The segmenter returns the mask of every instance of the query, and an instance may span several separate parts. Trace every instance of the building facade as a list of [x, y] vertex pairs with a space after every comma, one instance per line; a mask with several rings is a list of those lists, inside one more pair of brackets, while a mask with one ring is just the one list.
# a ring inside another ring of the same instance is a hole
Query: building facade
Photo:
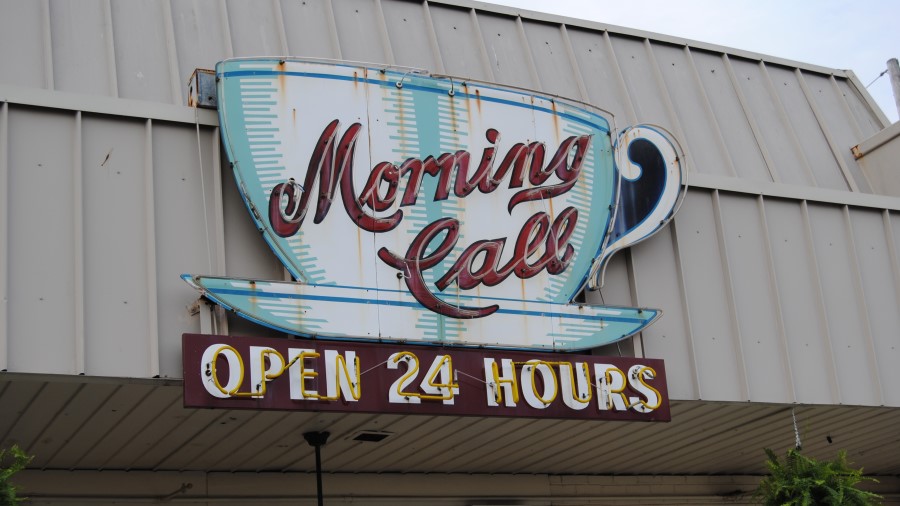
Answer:
[[[0, 448], [16, 443], [35, 457], [17, 480], [35, 505], [173, 501], [191, 504], [316, 503], [315, 459], [302, 433], [326, 430], [332, 435], [321, 451], [327, 504], [744, 504], [765, 470], [763, 447], [781, 452], [800, 442], [808, 455], [829, 459], [844, 448], [853, 463], [881, 481], [873, 487], [890, 503], [900, 503], [900, 240], [899, 125], [891, 125], [852, 73], [650, 33], [462, 0], [136, 1], [0, 2], [0, 399]], [[573, 99], [609, 112], [618, 126], [656, 123], [678, 138], [687, 163], [687, 194], [674, 220], [653, 237], [612, 257], [602, 290], [586, 293], [587, 302], [663, 309], [662, 318], [632, 338], [591, 351], [591, 355], [663, 359], [673, 420], [663, 423], [374, 413], [185, 408], [183, 333], [289, 338], [210, 304], [180, 278], [183, 272], [280, 281], [290, 277], [249, 218], [225, 156], [216, 111], [188, 105], [192, 72], [232, 57], [287, 55], [413, 68]], [[361, 432], [388, 435], [380, 442], [359, 440]]]

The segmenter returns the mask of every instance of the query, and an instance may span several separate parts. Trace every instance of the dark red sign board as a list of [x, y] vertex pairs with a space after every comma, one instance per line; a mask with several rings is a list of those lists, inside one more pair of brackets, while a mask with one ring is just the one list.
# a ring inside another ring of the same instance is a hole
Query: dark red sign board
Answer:
[[644, 421], [671, 421], [664, 363], [656, 359], [510, 351], [506, 350], [390, 345], [377, 343], [183, 334], [184, 407], [201, 408], [357, 412], [467, 416], [485, 416]]

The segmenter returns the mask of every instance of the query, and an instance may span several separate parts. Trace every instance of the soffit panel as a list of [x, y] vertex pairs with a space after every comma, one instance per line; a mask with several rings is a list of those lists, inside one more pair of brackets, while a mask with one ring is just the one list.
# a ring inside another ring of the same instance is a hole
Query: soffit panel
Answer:
[[[0, 401], [18, 406], [18, 416], [5, 432], [0, 447], [17, 443], [36, 456], [32, 468], [179, 471], [313, 471], [314, 452], [301, 435], [308, 431], [328, 431], [332, 434], [323, 450], [323, 467], [331, 473], [399, 472], [455, 473], [616, 474], [763, 474], [765, 447], [781, 452], [795, 444], [790, 405], [674, 401], [672, 423], [629, 423], [625, 422], [289, 412], [270, 412], [188, 409], [181, 406], [181, 386], [171, 381], [143, 382], [119, 385], [112, 381], [79, 381], [8, 374], [0, 378]], [[877, 475], [898, 472], [900, 409], [844, 406], [798, 406], [794, 407], [805, 455], [831, 459], [838, 448], [846, 449], [853, 464]], [[352, 440], [359, 430], [375, 430], [393, 433], [380, 444]], [[127, 415], [110, 417], [113, 409], [129, 411]], [[131, 395], [131, 402], [123, 402], [125, 392]]]

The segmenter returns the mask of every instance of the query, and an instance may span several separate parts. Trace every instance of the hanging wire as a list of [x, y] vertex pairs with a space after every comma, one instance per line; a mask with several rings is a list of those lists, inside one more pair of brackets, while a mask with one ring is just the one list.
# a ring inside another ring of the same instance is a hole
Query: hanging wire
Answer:
[[203, 169], [202, 150], [200, 134], [199, 116], [197, 104], [195, 102], [194, 107], [194, 111], [199, 165], [203, 211], [205, 238], [207, 252], [208, 274], [214, 274], [212, 267], [212, 259], [210, 241], [209, 225]]
[[793, 426], [795, 437], [795, 447], [798, 451], [802, 449], [802, 444], [801, 439], [794, 408], [793, 407], [791, 412], [792, 416]]
[[879, 79], [885, 75], [888, 71], [888, 69], [886, 69], [880, 73], [876, 78], [867, 85], [864, 87], [867, 89]]

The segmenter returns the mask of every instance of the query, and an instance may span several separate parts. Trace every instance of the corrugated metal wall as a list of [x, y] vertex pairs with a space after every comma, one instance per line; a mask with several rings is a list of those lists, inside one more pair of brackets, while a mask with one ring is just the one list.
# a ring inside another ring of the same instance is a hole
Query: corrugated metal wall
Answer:
[[[666, 359], [672, 398], [900, 406], [900, 352], [900, 197], [876, 196], [849, 149], [882, 129], [886, 120], [851, 74], [672, 38], [547, 16], [516, 16], [514, 10], [481, 4], [390, 0], [222, 1], [0, 1], [0, 259], [0, 370], [110, 376], [181, 376], [180, 334], [199, 331], [199, 319], [188, 311], [197, 294], [178, 278], [185, 271], [274, 279], [285, 275], [249, 220], [220, 155], [215, 117], [185, 107], [189, 74], [231, 56], [288, 54], [402, 65], [529, 88], [582, 100], [612, 112], [619, 126], [642, 122], [658, 123], [678, 136], [690, 162], [692, 187], [676, 220], [657, 236], [613, 260], [603, 292], [590, 297], [608, 304], [636, 304], [662, 308], [666, 314], [637, 342], [646, 355]], [[230, 320], [231, 333], [262, 333], [251, 324]]]

